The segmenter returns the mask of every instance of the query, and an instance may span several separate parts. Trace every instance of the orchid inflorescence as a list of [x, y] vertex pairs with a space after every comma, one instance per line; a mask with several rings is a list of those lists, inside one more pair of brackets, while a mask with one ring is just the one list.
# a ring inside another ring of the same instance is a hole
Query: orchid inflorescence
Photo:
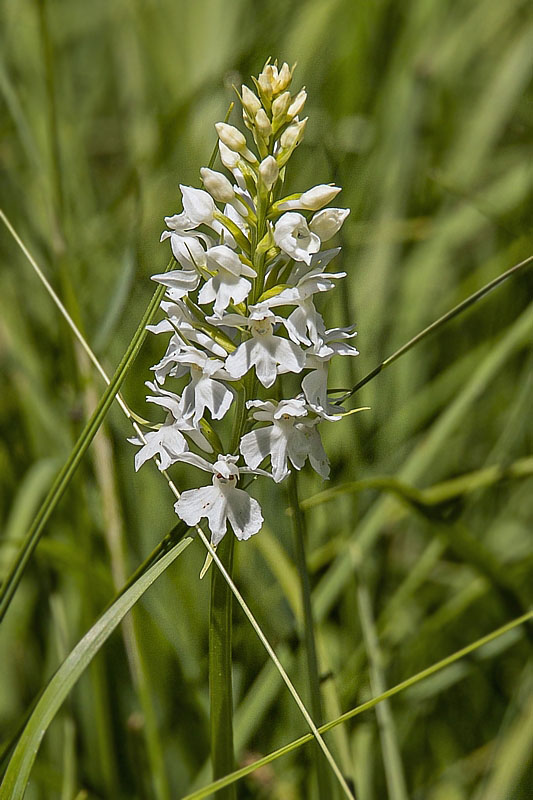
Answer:
[[[314, 295], [331, 290], [347, 273], [325, 271], [341, 248], [321, 250], [322, 245], [338, 233], [350, 209], [324, 208], [341, 191], [339, 187], [324, 184], [281, 199], [287, 163], [303, 136], [307, 120], [298, 118], [307, 98], [303, 88], [294, 97], [289, 90], [293, 69], [267, 62], [258, 78], [253, 80], [257, 94], [245, 85], [239, 94], [245, 126], [253, 137], [254, 149], [239, 129], [225, 122], [216, 123], [220, 159], [228, 174], [205, 167], [200, 170], [204, 189], [181, 186], [183, 212], [164, 219], [167, 226], [160, 240], [169, 239], [173, 255], [180, 268], [151, 277], [167, 288], [161, 307], [167, 316], [149, 331], [172, 334], [165, 355], [153, 368], [155, 380], [146, 384], [152, 393], [146, 399], [167, 411], [165, 423], [131, 442], [142, 446], [135, 456], [136, 469], [155, 455], [160, 470], [182, 461], [212, 474], [212, 484], [183, 492], [175, 505], [176, 514], [190, 526], [207, 517], [213, 546], [218, 544], [226, 532], [228, 521], [238, 539], [247, 539], [261, 529], [263, 519], [259, 503], [236, 485], [242, 472], [268, 476], [278, 483], [289, 475], [289, 463], [299, 471], [307, 460], [324, 479], [329, 476], [329, 463], [317, 428], [320, 422], [341, 420], [343, 410], [329, 402], [327, 390], [329, 362], [334, 355], [358, 355], [357, 350], [346, 341], [356, 336], [353, 327], [328, 329], [314, 304]], [[235, 407], [233, 454], [225, 454], [212, 424]], [[292, 399], [281, 399], [280, 375], [288, 373], [304, 374], [298, 394]], [[167, 378], [185, 381], [180, 395], [162, 388]], [[191, 445], [212, 456], [213, 462], [189, 450]], [[259, 467], [270, 458], [270, 472]]]

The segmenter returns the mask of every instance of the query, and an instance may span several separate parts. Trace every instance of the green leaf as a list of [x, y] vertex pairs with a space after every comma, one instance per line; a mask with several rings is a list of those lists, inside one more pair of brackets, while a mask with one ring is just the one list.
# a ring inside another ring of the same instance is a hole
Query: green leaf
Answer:
[[91, 661], [128, 612], [143, 594], [186, 548], [193, 541], [192, 537], [187, 537], [178, 544], [144, 573], [99, 619], [90, 629], [71, 652], [51, 679], [40, 698], [22, 734], [10, 761], [0, 789], [0, 800], [19, 800], [23, 798], [33, 764], [41, 742], [45, 733], [68, 694]]

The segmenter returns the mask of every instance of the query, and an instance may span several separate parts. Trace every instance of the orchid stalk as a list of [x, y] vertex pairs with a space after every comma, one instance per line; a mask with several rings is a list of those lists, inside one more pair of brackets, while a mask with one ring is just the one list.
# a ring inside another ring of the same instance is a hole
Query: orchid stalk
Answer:
[[[268, 62], [254, 82], [255, 91], [244, 85], [239, 93], [246, 134], [227, 122], [216, 123], [221, 170], [205, 167], [199, 170], [203, 188], [180, 186], [183, 211], [165, 218], [167, 227], [160, 239], [169, 242], [177, 268], [151, 277], [165, 287], [164, 320], [149, 328], [155, 335], [171, 335], [164, 356], [152, 369], [154, 375], [147, 401], [163, 407], [167, 417], [144, 437], [130, 440], [141, 447], [135, 458], [136, 470], [154, 455], [161, 471], [177, 465], [209, 474], [210, 479], [182, 493], [174, 507], [178, 517], [191, 527], [206, 519], [211, 541], [228, 573], [232, 574], [234, 541], [246, 541], [261, 531], [263, 515], [258, 501], [238, 485], [243, 473], [283, 482], [293, 470], [301, 470], [307, 462], [325, 480], [329, 475], [329, 461], [321, 441], [319, 426], [340, 421], [344, 410], [329, 403], [327, 393], [329, 362], [335, 356], [356, 356], [358, 351], [345, 340], [355, 337], [353, 329], [327, 328], [314, 300], [332, 289], [347, 273], [326, 271], [341, 248], [324, 249], [324, 245], [339, 231], [350, 209], [326, 207], [342, 189], [324, 184], [284, 197], [287, 163], [304, 136], [307, 118], [299, 119], [306, 100], [305, 90], [290, 94], [293, 69]], [[216, 569], [212, 570], [210, 656], [211, 749], [215, 780], [233, 770], [231, 654], [231, 593]], [[281, 398], [281, 375], [293, 397]], [[231, 786], [216, 795], [221, 798], [234, 798]], [[231, 438], [223, 442], [228, 417], [232, 424]]]

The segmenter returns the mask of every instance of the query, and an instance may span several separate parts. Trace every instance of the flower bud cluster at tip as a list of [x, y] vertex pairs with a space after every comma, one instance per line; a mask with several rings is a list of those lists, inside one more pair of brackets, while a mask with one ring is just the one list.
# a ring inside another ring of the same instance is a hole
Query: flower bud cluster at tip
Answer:
[[[267, 62], [251, 88], [243, 85], [239, 93], [247, 135], [229, 122], [216, 123], [221, 170], [204, 167], [199, 170], [203, 188], [180, 186], [183, 211], [165, 218], [166, 228], [160, 239], [169, 241], [177, 268], [151, 277], [167, 288], [161, 307], [166, 316], [148, 329], [153, 333], [170, 335], [165, 354], [154, 367], [147, 400], [165, 410], [165, 421], [132, 442], [140, 447], [135, 456], [136, 470], [154, 456], [161, 471], [181, 462], [211, 474], [211, 484], [183, 492], [175, 506], [177, 515], [191, 526], [206, 518], [214, 545], [225, 535], [228, 521], [238, 539], [247, 539], [261, 529], [263, 518], [258, 502], [237, 485], [242, 472], [267, 476], [280, 483], [293, 468], [299, 470], [308, 462], [323, 479], [329, 476], [329, 464], [318, 429], [319, 423], [340, 421], [343, 411], [328, 399], [328, 368], [333, 356], [354, 356], [359, 353], [349, 341], [356, 335], [353, 328], [328, 328], [315, 305], [315, 296], [331, 291], [347, 273], [326, 271], [341, 248], [323, 249], [323, 244], [340, 231], [350, 209], [327, 207], [342, 189], [325, 183], [289, 196], [282, 197], [287, 162], [303, 137], [308, 118], [299, 119], [307, 98], [305, 88], [291, 95], [292, 67]], [[239, 418], [234, 420], [239, 437], [238, 453], [225, 453], [215, 424], [239, 405]], [[295, 397], [281, 400], [277, 382], [291, 372], [300, 386]]]

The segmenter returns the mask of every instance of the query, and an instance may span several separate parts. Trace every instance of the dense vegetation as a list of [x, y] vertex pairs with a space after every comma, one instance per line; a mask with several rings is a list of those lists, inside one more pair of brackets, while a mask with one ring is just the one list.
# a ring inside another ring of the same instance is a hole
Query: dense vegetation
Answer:
[[[6, 0], [0, 10], [1, 206], [111, 375], [122, 357], [155, 290], [148, 276], [165, 269], [169, 250], [158, 242], [164, 216], [179, 211], [178, 183], [198, 185], [198, 168], [207, 162], [217, 139], [212, 123], [225, 117], [233, 89], [259, 71], [268, 55], [297, 64], [297, 84], [307, 85], [309, 126], [291, 165], [290, 191], [332, 181], [343, 188], [337, 204], [353, 209], [339, 236], [344, 251], [335, 266], [349, 273], [343, 289], [323, 299], [322, 307], [336, 326], [357, 322], [359, 356], [334, 365], [334, 386], [348, 389], [418, 332], [504, 271], [533, 254], [531, 162], [533, 18], [524, 0], [365, 2], [338, 0], [125, 3]], [[358, 391], [347, 406], [370, 406], [323, 433], [333, 470], [328, 484], [306, 468], [299, 476], [299, 491], [307, 520], [307, 548], [326, 720], [335, 718], [525, 613], [532, 603], [533, 431], [531, 420], [533, 304], [531, 267], [523, 268], [483, 299], [433, 332]], [[134, 618], [111, 636], [76, 684], [42, 740], [26, 798], [176, 798], [210, 782], [207, 654], [210, 578], [199, 579], [206, 549], [195, 539], [138, 603]], [[54, 511], [0, 626], [0, 724], [2, 773], [39, 691], [126, 581], [177, 522], [168, 487], [155, 468], [134, 473], [130, 425], [115, 404]], [[531, 622], [509, 632], [335, 729], [325, 738], [360, 800], [526, 800], [531, 790], [532, 715]], [[0, 287], [0, 519], [0, 578], [4, 578], [39, 507], [105, 387], [2, 221]], [[266, 482], [258, 491], [266, 523], [257, 537], [236, 547], [235, 581], [306, 702], [308, 697], [299, 588], [286, 489]], [[238, 765], [246, 764], [307, 732], [305, 722], [238, 606], [234, 612], [235, 743]], [[237, 784], [237, 796], [285, 800], [317, 796], [312, 764], [318, 757], [312, 743], [251, 773]], [[161, 358], [161, 342], [147, 338], [123, 386], [123, 395], [137, 415], [157, 419], [143, 399], [150, 366]], [[175, 466], [171, 473], [181, 490], [197, 485], [188, 467]]]

